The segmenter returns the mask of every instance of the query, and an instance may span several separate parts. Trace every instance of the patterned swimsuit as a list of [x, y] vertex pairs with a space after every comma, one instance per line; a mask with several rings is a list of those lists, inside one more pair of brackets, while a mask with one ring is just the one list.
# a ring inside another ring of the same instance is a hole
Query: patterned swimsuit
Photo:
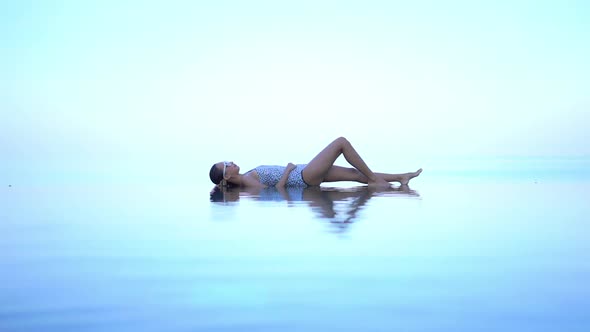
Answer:
[[[268, 187], [273, 187], [278, 183], [282, 176], [285, 170], [286, 166], [277, 166], [261, 165], [248, 172], [256, 171], [262, 184]], [[298, 164], [295, 169], [293, 169], [289, 175], [286, 185], [288, 187], [306, 187], [309, 185], [303, 180], [302, 173], [303, 170], [306, 166], [306, 164]]]

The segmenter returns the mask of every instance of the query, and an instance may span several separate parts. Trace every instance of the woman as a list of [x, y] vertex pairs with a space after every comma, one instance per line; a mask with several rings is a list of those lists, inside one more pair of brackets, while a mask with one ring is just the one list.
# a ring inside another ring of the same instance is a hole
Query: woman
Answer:
[[[215, 184], [223, 186], [229, 184], [248, 187], [254, 187], [317, 186], [324, 182], [351, 181], [367, 184], [372, 187], [383, 188], [390, 187], [390, 182], [398, 182], [402, 185], [407, 185], [409, 180], [419, 175], [422, 169], [413, 172], [400, 174], [380, 173], [375, 173], [371, 170], [346, 138], [340, 137], [332, 142], [307, 164], [296, 165], [289, 163], [286, 167], [278, 166], [259, 166], [243, 174], [239, 173], [240, 167], [232, 162], [220, 162], [213, 165], [210, 171], [210, 179]], [[334, 161], [343, 154], [348, 163], [355, 168], [350, 168], [335, 166]]]

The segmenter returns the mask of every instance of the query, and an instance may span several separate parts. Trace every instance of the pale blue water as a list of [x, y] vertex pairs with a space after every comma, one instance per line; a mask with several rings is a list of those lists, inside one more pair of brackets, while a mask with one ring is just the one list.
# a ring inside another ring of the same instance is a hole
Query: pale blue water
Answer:
[[507, 166], [499, 171], [446, 172], [426, 169], [408, 190], [376, 193], [348, 184], [339, 188], [287, 192], [288, 200], [278, 191], [250, 192], [230, 191], [212, 203], [208, 197], [211, 187], [182, 184], [86, 185], [82, 184], [4, 185], [0, 189], [0, 331], [470, 331], [590, 331], [590, 203], [590, 183], [587, 170], [547, 166], [540, 172], [525, 172]]

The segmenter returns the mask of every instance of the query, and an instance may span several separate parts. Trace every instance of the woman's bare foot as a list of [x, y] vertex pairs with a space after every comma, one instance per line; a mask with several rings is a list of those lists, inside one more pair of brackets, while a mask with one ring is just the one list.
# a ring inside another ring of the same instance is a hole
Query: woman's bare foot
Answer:
[[377, 178], [375, 181], [372, 181], [368, 182], [368, 186], [372, 188], [382, 188], [380, 189], [387, 188], [391, 188], [391, 183], [387, 182], [385, 179], [378, 177]]
[[418, 176], [419, 176], [422, 171], [422, 168], [421, 168], [417, 170], [418, 171], [402, 174], [399, 181], [401, 185], [408, 185], [409, 181], [410, 180]]

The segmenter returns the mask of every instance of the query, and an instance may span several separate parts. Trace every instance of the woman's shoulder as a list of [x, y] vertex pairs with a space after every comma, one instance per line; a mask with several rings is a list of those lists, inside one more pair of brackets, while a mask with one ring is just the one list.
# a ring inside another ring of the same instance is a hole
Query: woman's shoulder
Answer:
[[256, 168], [251, 170], [244, 174], [242, 178], [243, 182], [244, 185], [247, 186], [252, 187], [261, 186], [261, 185], [259, 177]]

